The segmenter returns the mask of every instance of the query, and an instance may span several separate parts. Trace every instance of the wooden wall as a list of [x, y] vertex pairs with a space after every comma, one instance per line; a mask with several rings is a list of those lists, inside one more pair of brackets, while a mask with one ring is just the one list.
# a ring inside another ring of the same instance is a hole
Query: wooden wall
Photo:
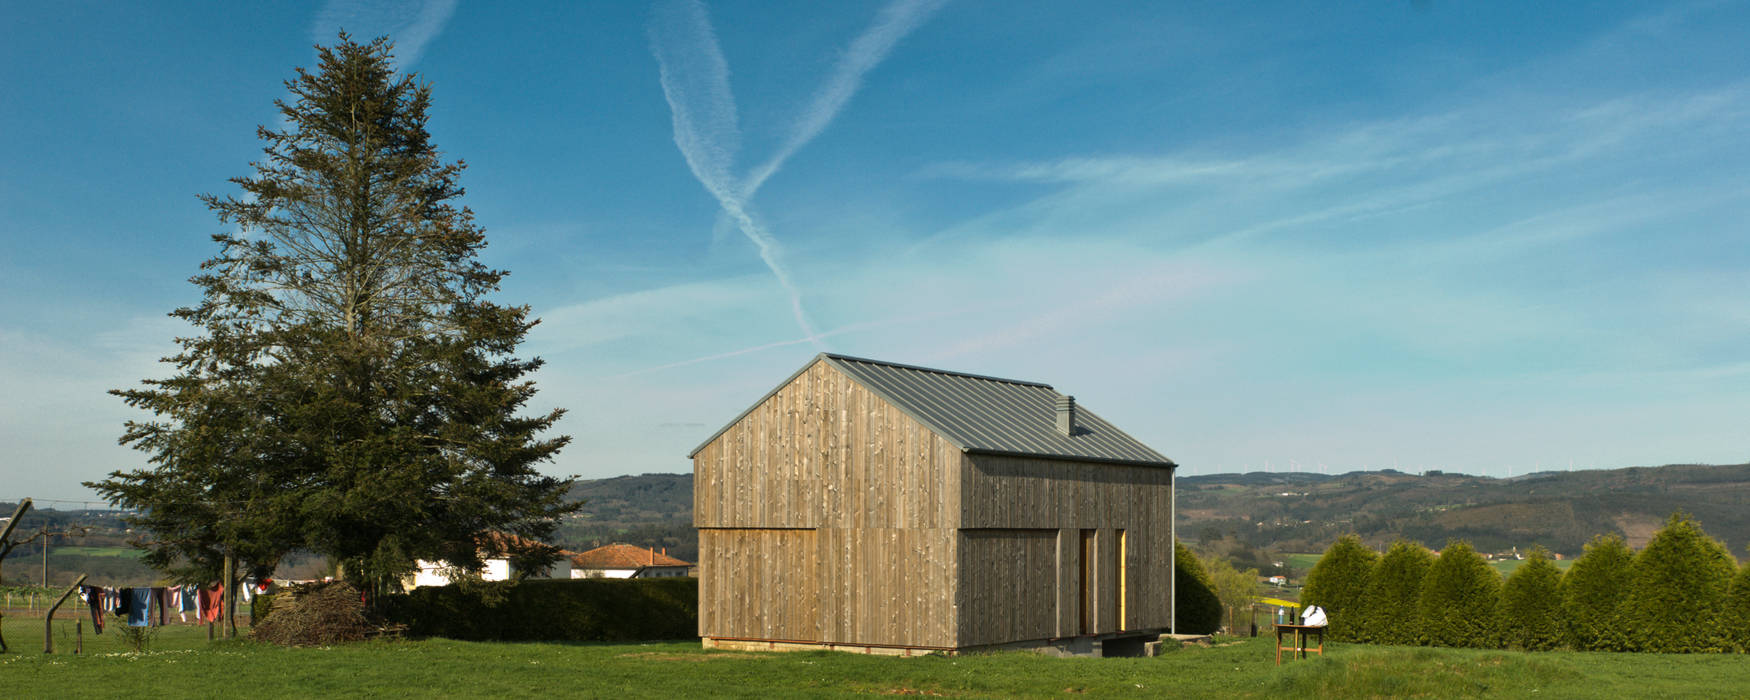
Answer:
[[956, 585], [948, 564], [956, 560], [956, 531], [947, 529], [845, 528], [795, 529], [741, 529], [713, 528], [700, 530], [700, 635], [705, 637], [947, 648], [955, 646], [953, 623]]
[[961, 596], [958, 602], [957, 646], [987, 645], [1064, 636], [1059, 634], [1058, 530], [961, 530], [959, 550], [960, 591], [977, 594]]
[[[1093, 562], [1094, 625], [1096, 633], [1168, 627], [1171, 622], [1172, 543], [1171, 538], [1172, 480], [1166, 468], [1096, 464], [1038, 459], [973, 455], [967, 458], [961, 486], [963, 501], [962, 524], [969, 531], [1012, 532], [1016, 538], [1030, 538], [1043, 528], [1058, 531], [1052, 552], [1055, 562], [1038, 576], [1052, 581], [1057, 594], [1050, 615], [1055, 636], [1072, 636], [1080, 630], [1081, 530], [1095, 530]], [[1001, 601], [1006, 597], [1004, 583], [967, 575], [963, 576], [959, 593], [962, 612], [983, 607], [986, 600]], [[1118, 532], [1126, 530], [1124, 620], [1119, 620]], [[983, 638], [991, 634], [969, 619], [960, 626], [965, 638]]]
[[825, 363], [818, 361], [695, 455], [694, 522], [700, 530], [700, 632], [702, 636], [820, 642], [941, 647], [953, 646], [954, 563], [960, 502], [958, 483], [962, 452]]
[[815, 363], [695, 455], [694, 524], [702, 528], [789, 528], [806, 527], [957, 528], [962, 502], [957, 480], [964, 456], [960, 450], [823, 362]]

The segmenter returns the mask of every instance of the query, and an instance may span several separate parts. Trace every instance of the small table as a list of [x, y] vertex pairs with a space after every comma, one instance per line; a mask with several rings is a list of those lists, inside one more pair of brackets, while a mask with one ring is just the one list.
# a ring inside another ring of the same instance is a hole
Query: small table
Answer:
[[[1327, 625], [1276, 624], [1275, 628], [1276, 634], [1276, 663], [1280, 665], [1282, 657], [1281, 651], [1291, 651], [1290, 658], [1306, 658], [1306, 651], [1314, 651], [1322, 657], [1323, 635]], [[1291, 632], [1293, 636], [1291, 646], [1283, 647], [1283, 638]], [[1314, 647], [1307, 646], [1308, 637], [1317, 635], [1318, 646]]]

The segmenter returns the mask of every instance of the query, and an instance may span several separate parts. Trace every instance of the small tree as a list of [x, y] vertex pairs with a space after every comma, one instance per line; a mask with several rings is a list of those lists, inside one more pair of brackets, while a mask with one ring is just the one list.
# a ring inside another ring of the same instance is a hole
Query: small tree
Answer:
[[1423, 643], [1436, 646], [1491, 648], [1498, 646], [1498, 607], [1502, 577], [1466, 542], [1459, 541], [1448, 545], [1427, 571], [1418, 603]]
[[1418, 603], [1424, 578], [1435, 559], [1432, 553], [1420, 544], [1401, 540], [1393, 544], [1374, 569], [1363, 603], [1361, 636], [1367, 641], [1380, 644], [1409, 645], [1418, 643], [1419, 612]]
[[1175, 546], [1175, 605], [1176, 625], [1175, 632], [1185, 634], [1211, 634], [1219, 628], [1221, 619], [1221, 603], [1214, 590], [1213, 584], [1198, 559], [1190, 549], [1181, 542]]
[[[1225, 559], [1214, 558], [1208, 568], [1208, 576], [1226, 619], [1232, 621], [1239, 611], [1248, 610], [1257, 596], [1259, 573], [1257, 569], [1240, 570]], [[1237, 633], [1237, 629], [1229, 631]]]
[[1501, 594], [1500, 614], [1503, 643], [1529, 651], [1551, 650], [1561, 645], [1564, 637], [1561, 618], [1561, 571], [1549, 560], [1547, 551], [1537, 546], [1522, 564], [1507, 578]]
[[1747, 561], [1738, 571], [1732, 581], [1728, 591], [1727, 607], [1725, 616], [1730, 638], [1737, 651], [1750, 653], [1750, 561]]
[[1334, 641], [1360, 641], [1361, 617], [1364, 611], [1363, 602], [1373, 570], [1379, 558], [1378, 554], [1365, 547], [1357, 535], [1351, 534], [1339, 538], [1321, 557], [1308, 574], [1301, 598], [1303, 605], [1318, 605], [1326, 611], [1330, 626], [1327, 632]]
[[1583, 553], [1561, 579], [1562, 618], [1569, 644], [1579, 650], [1620, 651], [1628, 649], [1627, 628], [1621, 619], [1623, 597], [1628, 586], [1633, 553], [1622, 538], [1616, 535], [1599, 535], [1586, 545]]
[[1721, 612], [1726, 608], [1727, 590], [1737, 567], [1726, 546], [1707, 535], [1692, 518], [1682, 512], [1672, 514], [1666, 525], [1633, 560], [1623, 617], [1635, 651], [1692, 653], [1721, 651], [1730, 646]]

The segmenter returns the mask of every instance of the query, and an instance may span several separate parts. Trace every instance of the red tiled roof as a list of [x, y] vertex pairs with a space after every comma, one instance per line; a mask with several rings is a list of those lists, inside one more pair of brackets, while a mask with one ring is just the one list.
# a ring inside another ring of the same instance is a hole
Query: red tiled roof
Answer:
[[690, 563], [651, 549], [624, 544], [613, 544], [572, 555], [573, 565], [579, 568], [600, 569], [635, 569], [648, 566], [690, 566]]

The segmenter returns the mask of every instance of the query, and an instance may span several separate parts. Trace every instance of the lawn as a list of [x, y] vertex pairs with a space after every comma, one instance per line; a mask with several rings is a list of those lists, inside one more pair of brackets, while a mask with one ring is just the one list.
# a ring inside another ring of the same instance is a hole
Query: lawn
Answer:
[[[112, 630], [101, 637], [86, 636], [86, 654], [41, 655], [41, 620], [7, 620], [3, 629], [13, 652], [0, 656], [0, 673], [11, 697], [145, 697], [442, 695], [447, 697], [560, 696], [692, 697], [701, 696], [765, 698], [908, 694], [956, 697], [1060, 697], [1065, 695], [1203, 697], [1489, 696], [1578, 698], [1624, 696], [1717, 697], [1724, 688], [1750, 688], [1750, 665], [1743, 656], [1568, 653], [1533, 654], [1335, 644], [1326, 658], [1275, 666], [1268, 639], [1226, 640], [1214, 648], [1188, 648], [1153, 659], [1057, 659], [1026, 653], [898, 658], [835, 653], [743, 653], [702, 651], [696, 642], [625, 644], [466, 643], [443, 640], [384, 642], [332, 648], [284, 649], [243, 641], [206, 642], [204, 628], [173, 626], [162, 630], [146, 652], [132, 653]], [[71, 650], [70, 638], [57, 648]]]

